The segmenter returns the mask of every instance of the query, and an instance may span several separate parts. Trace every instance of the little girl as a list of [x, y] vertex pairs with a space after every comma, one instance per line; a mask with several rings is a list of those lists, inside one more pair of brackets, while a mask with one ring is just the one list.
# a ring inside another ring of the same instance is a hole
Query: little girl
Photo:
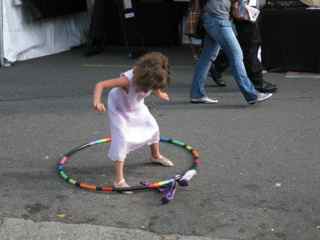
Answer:
[[158, 124], [144, 103], [144, 98], [152, 93], [157, 96], [162, 100], [169, 101], [169, 97], [165, 90], [169, 83], [169, 66], [167, 57], [160, 53], [156, 52], [151, 52], [141, 57], [130, 71], [125, 72], [118, 78], [102, 81], [96, 84], [94, 94], [93, 105], [96, 111], [105, 113], [106, 109], [101, 99], [102, 94], [104, 89], [112, 88], [108, 96], [108, 113], [112, 139], [109, 151], [108, 157], [115, 162], [115, 176], [114, 187], [128, 187], [124, 177], [124, 162], [128, 153], [147, 144], [150, 145], [151, 153], [151, 161], [166, 166], [173, 166], [174, 164], [168, 159], [160, 154], [159, 145], [160, 137]]

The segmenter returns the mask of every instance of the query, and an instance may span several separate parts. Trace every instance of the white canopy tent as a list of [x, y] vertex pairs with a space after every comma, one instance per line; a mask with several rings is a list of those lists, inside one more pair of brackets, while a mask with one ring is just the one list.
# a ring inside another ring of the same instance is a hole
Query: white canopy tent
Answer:
[[53, 54], [65, 51], [84, 42], [85, 38], [84, 36], [88, 29], [88, 16], [87, 12], [84, 12], [56, 18], [48, 20], [34, 21], [29, 20], [24, 11], [22, 3], [20, 0], [0, 0], [0, 49], [1, 65], [8, 65], [15, 62]]
[[4, 1], [0, 0], [0, 66], [2, 66], [4, 62], [3, 63], [4, 58], [3, 53], [4, 52], [3, 47], [3, 2]]

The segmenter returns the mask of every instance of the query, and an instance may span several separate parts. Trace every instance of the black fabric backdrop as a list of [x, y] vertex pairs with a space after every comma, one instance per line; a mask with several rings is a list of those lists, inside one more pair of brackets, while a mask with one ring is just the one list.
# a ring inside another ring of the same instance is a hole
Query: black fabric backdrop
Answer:
[[90, 29], [90, 38], [102, 40], [106, 44], [113, 45], [124, 44], [127, 39], [129, 46], [154, 45], [177, 45], [181, 43], [181, 32], [179, 28], [182, 20], [182, 17], [186, 10], [188, 5], [187, 3], [178, 3], [171, 0], [132, 0], [135, 16], [135, 17], [125, 19], [121, 1], [117, 0], [96, 0], [95, 3]]
[[262, 52], [263, 65], [268, 69], [272, 69], [280, 71], [293, 71], [320, 72], [320, 11], [315, 10], [315, 11], [303, 9], [292, 9], [263, 9], [260, 18], [260, 27], [263, 45]]
[[[79, 12], [84, 11], [87, 9], [86, 0], [22, 0], [23, 3], [30, 12], [35, 20], [49, 19], [61, 16]], [[110, 0], [105, 0], [108, 1]]]

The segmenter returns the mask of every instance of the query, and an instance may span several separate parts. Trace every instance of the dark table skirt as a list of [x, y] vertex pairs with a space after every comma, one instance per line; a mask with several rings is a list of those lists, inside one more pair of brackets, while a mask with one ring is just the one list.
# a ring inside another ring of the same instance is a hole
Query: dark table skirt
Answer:
[[320, 10], [292, 9], [263, 9], [261, 13], [260, 22], [260, 26], [263, 46], [262, 51], [262, 57], [264, 66], [268, 69], [273, 69], [281, 71], [295, 71], [320, 72]]

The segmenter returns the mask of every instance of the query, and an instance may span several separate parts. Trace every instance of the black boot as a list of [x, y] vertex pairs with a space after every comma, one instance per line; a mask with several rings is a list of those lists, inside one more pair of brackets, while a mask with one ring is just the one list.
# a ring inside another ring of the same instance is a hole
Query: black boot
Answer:
[[276, 85], [271, 83], [264, 80], [263, 79], [262, 83], [258, 84], [253, 83], [257, 91], [264, 93], [273, 93], [277, 91], [277, 87]]
[[211, 73], [209, 74], [212, 79], [216, 84], [217, 86], [221, 87], [225, 87], [226, 85], [226, 84], [223, 79], [221, 73], [217, 71], [213, 65], [214, 64], [212, 64], [209, 71]]
[[89, 40], [87, 43], [84, 55], [87, 57], [90, 57], [101, 53], [105, 50], [104, 49], [102, 41], [97, 41]]

